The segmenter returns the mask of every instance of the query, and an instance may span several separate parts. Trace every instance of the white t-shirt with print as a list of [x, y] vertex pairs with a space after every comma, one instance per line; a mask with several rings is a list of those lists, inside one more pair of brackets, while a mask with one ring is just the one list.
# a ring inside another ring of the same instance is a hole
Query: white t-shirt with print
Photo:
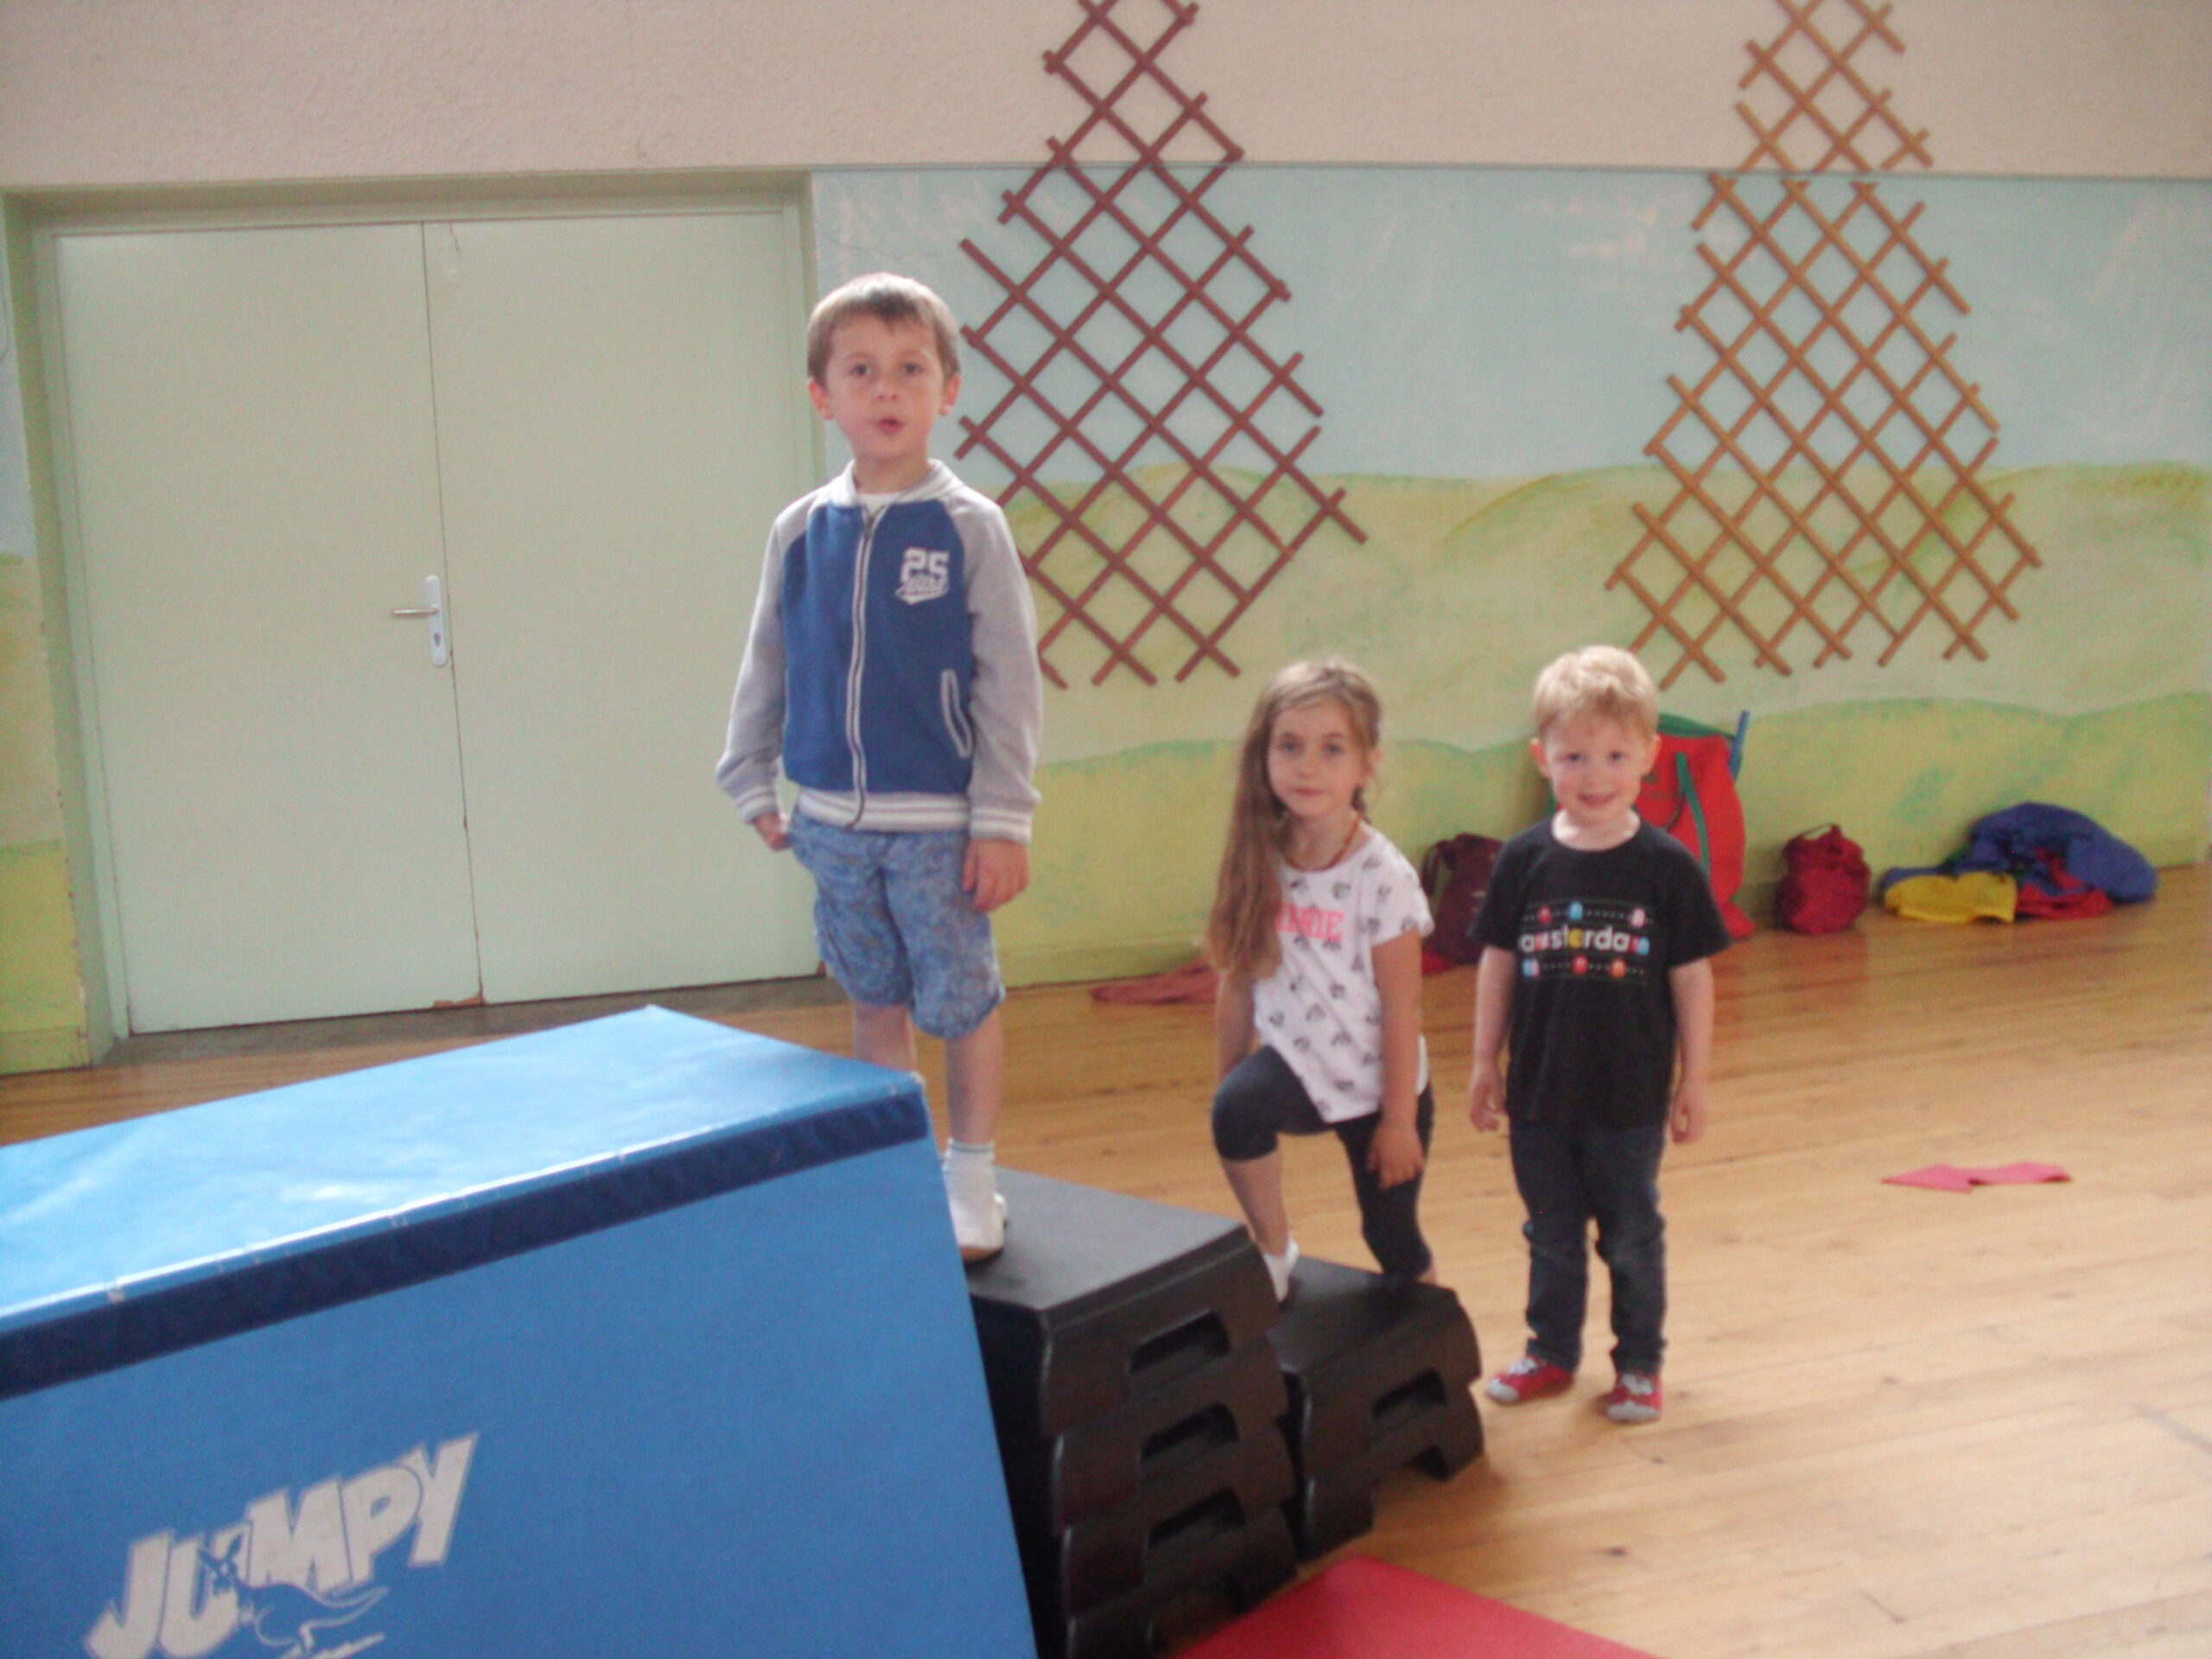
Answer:
[[[1325, 871], [1302, 871], [1278, 861], [1280, 961], [1274, 973], [1253, 984], [1255, 1032], [1260, 1040], [1280, 1054], [1301, 1080], [1323, 1120], [1337, 1123], [1371, 1114], [1381, 1107], [1383, 1090], [1381, 1002], [1372, 963], [1372, 949], [1411, 931], [1425, 937], [1433, 927], [1429, 908], [1414, 868], [1389, 840], [1370, 827], [1343, 859]], [[1429, 1081], [1425, 1039], [1420, 1046], [1418, 1089]]]

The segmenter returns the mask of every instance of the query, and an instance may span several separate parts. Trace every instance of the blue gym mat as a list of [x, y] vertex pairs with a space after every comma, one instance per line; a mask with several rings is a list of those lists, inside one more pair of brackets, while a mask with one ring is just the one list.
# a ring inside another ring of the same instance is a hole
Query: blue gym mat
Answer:
[[918, 1086], [912, 1078], [652, 1009], [0, 1150], [0, 1657], [89, 1651], [98, 1659], [306, 1659], [364, 1650], [504, 1659], [513, 1653], [1034, 1656], [970, 1317]]

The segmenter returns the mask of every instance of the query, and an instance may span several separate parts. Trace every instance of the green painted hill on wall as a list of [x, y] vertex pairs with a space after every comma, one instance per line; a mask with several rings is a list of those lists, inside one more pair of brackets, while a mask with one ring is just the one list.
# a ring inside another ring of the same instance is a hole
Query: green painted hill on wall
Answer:
[[[1672, 486], [1658, 467], [1637, 466], [1529, 480], [1335, 480], [1368, 541], [1317, 537], [1227, 636], [1241, 676], [1203, 668], [1185, 682], [1145, 686], [1125, 671], [1088, 683], [1103, 654], [1064, 653], [1071, 689], [1050, 695], [1033, 888], [1001, 926], [1011, 974], [1024, 980], [1133, 970], [1185, 957], [1202, 925], [1226, 805], [1232, 744], [1265, 677], [1284, 661], [1331, 653], [1359, 660], [1383, 685], [1389, 755], [1376, 820], [1411, 855], [1456, 830], [1510, 832], [1541, 812], [1543, 796], [1526, 755], [1526, 695], [1537, 668], [1573, 645], [1633, 642], [1645, 615], [1632, 598], [1604, 582], [1634, 540], [1634, 504], [1657, 508]], [[1716, 685], [1692, 669], [1662, 699], [1666, 709], [1724, 727], [1752, 715], [1743, 777], [1753, 892], [1777, 878], [1779, 845], [1792, 833], [1834, 820], [1863, 843], [1875, 866], [1933, 862], [1956, 847], [1974, 817], [2027, 798], [2082, 810], [2168, 866], [2203, 857], [2212, 780], [2212, 478], [2201, 469], [2148, 464], [2132, 467], [2047, 467], [1988, 479], [2044, 562], [2013, 586], [2019, 619], [1984, 624], [1986, 660], [1943, 652], [1944, 636], [1924, 628], [1882, 668], [1874, 634], [1852, 660], [1781, 675], [1755, 666], [1748, 644], [1715, 642], [1726, 678]], [[1035, 505], [1014, 515], [1017, 537], [1033, 546], [1046, 517]], [[1181, 660], [1162, 636], [1156, 666]]]

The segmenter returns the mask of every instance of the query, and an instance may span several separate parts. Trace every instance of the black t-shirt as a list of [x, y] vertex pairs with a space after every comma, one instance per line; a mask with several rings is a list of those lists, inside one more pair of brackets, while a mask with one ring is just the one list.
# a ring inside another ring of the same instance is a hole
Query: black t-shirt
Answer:
[[1646, 823], [1616, 849], [1582, 852], [1560, 844], [1548, 818], [1509, 841], [1498, 857], [1473, 934], [1479, 944], [1510, 951], [1515, 957], [1506, 1109], [1512, 1118], [1624, 1129], [1666, 1121], [1674, 1077], [1676, 1028], [1669, 970], [1717, 954], [1731, 942], [1704, 872], [1686, 846]]

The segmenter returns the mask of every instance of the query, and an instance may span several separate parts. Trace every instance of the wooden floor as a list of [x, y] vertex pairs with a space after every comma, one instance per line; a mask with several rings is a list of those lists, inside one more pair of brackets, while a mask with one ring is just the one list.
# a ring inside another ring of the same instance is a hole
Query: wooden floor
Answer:
[[[1489, 1456], [1449, 1484], [1395, 1477], [1376, 1531], [1354, 1547], [1669, 1659], [2038, 1659], [2122, 1654], [2201, 1659], [2212, 1653], [2212, 882], [2202, 868], [2171, 874], [2154, 903], [2100, 920], [1950, 929], [1867, 916], [1854, 932], [1818, 940], [1763, 934], [1722, 958], [1713, 1131], [1669, 1158], [1673, 1306], [1666, 1419], [1642, 1429], [1616, 1429], [1592, 1412], [1606, 1344], [1573, 1396], [1486, 1414]], [[1210, 1041], [1204, 1009], [1105, 1007], [1071, 988], [1016, 995], [1001, 1159], [1023, 1168], [1230, 1214], [1205, 1135]], [[0, 1080], [0, 1139], [17, 1139], [453, 1046], [531, 1016], [480, 1011], [202, 1039], [140, 1039], [98, 1071]], [[1525, 1260], [1503, 1149], [1449, 1109], [1465, 1087], [1468, 974], [1429, 981], [1427, 1024], [1443, 1115], [1424, 1210], [1446, 1279], [1460, 1292], [1492, 1363], [1517, 1352]], [[1363, 1262], [1340, 1155], [1318, 1141], [1292, 1148], [1293, 1214], [1309, 1253]], [[840, 1046], [842, 1014], [803, 985], [792, 992], [695, 996], [694, 1010], [805, 1044]], [[1881, 1176], [1933, 1162], [2001, 1164], [2019, 1159], [2063, 1164], [2072, 1183], [1947, 1194], [1882, 1185]]]

